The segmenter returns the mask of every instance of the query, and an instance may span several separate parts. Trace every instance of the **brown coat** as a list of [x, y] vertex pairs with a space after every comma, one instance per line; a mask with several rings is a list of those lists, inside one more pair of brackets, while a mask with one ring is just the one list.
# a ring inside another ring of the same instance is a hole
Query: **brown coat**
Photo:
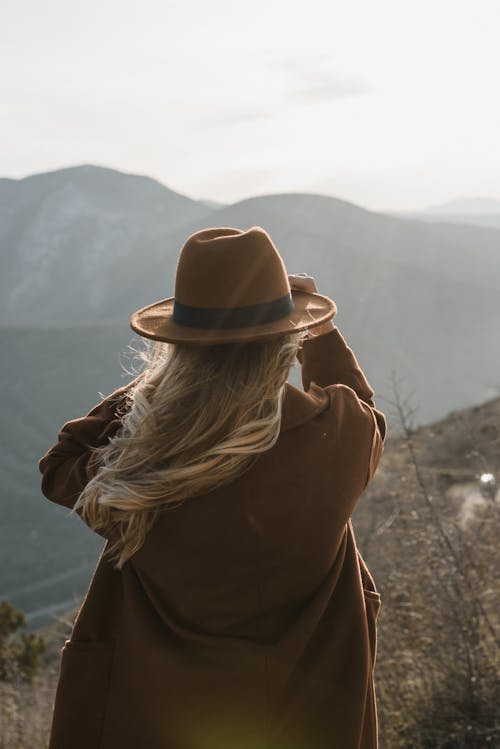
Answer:
[[[118, 571], [101, 555], [69, 640], [64, 643], [49, 749], [375, 749], [378, 744], [373, 674], [380, 595], [357, 548], [350, 518], [357, 501], [373, 475], [382, 454], [386, 428], [385, 416], [374, 407], [373, 392], [338, 328], [305, 341], [300, 355], [304, 392], [288, 382], [278, 442], [235, 482], [161, 514], [141, 549]], [[115, 409], [130, 383], [108, 396], [85, 416], [65, 423], [59, 432], [58, 441], [39, 461], [44, 496], [70, 508], [90, 476], [88, 445], [104, 444], [120, 425]]]

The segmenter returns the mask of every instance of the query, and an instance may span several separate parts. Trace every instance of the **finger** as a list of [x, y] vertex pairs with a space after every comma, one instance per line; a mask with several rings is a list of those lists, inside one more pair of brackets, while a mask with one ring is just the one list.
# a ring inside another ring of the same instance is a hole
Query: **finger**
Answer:
[[305, 282], [312, 280], [312, 277], [304, 273], [300, 273], [302, 274], [289, 274], [288, 278], [289, 278], [290, 282], [296, 282], [302, 284]]
[[317, 289], [315, 281], [313, 277], [306, 274], [290, 274], [288, 275], [290, 286], [295, 288], [298, 290], [309, 291], [307, 292], [313, 293], [317, 292]]

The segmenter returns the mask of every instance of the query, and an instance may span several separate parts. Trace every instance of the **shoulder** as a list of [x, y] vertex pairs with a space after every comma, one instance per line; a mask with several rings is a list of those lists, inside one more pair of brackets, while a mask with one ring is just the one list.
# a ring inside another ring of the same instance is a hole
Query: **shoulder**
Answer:
[[372, 405], [361, 399], [353, 388], [345, 384], [332, 384], [321, 388], [327, 395], [331, 418], [335, 420], [339, 432], [345, 437], [352, 433], [352, 437], [359, 438], [365, 433], [372, 434], [376, 425], [375, 413], [377, 409]]
[[318, 419], [327, 420], [333, 428], [332, 434], [346, 438], [352, 437], [358, 440], [364, 434], [373, 436], [374, 429], [378, 429], [381, 433], [381, 438], [385, 437], [385, 416], [373, 406], [360, 398], [352, 387], [344, 384], [336, 384], [321, 386], [312, 380], [308, 392], [303, 391], [288, 383], [283, 404], [281, 431], [285, 431]]

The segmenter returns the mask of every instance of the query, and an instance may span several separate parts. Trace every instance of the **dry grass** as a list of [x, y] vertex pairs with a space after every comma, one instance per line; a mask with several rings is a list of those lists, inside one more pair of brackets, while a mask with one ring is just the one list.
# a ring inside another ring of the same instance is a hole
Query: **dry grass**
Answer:
[[46, 646], [42, 661], [42, 667], [31, 683], [25, 679], [12, 662], [10, 667], [11, 673], [9, 681], [0, 681], [0, 749], [47, 749], [49, 739], [56, 685], [59, 671], [60, 651], [65, 639], [69, 636], [78, 607], [55, 620], [53, 624], [44, 628], [39, 634], [43, 635]]
[[50, 729], [50, 724], [57, 673], [57, 669], [47, 667], [30, 685], [19, 680], [12, 683], [0, 682], [0, 749], [47, 749]]
[[498, 542], [500, 526], [500, 497], [493, 486], [464, 524], [458, 494], [449, 490], [462, 483], [479, 491], [479, 476], [485, 472], [500, 476], [500, 400], [453, 415], [441, 423], [414, 431], [399, 398], [401, 436], [388, 442], [382, 468], [360, 505], [357, 517], [358, 542], [379, 584], [382, 596], [376, 676], [380, 724], [380, 744], [382, 749], [483, 749], [500, 746], [500, 587], [499, 583], [500, 549]]

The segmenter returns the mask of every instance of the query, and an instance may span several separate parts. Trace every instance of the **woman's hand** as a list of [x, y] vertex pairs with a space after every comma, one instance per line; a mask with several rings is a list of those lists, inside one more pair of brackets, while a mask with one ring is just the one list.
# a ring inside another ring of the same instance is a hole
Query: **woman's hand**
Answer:
[[288, 277], [291, 288], [293, 288], [311, 293], [318, 293], [317, 286], [314, 277], [311, 276], [305, 273], [300, 273], [298, 274], [289, 274]]
[[[289, 274], [288, 277], [291, 289], [295, 289], [300, 291], [304, 291], [310, 293], [318, 293], [318, 289], [314, 277], [311, 276], [305, 273], [300, 273], [298, 274]], [[310, 337], [320, 335], [331, 331], [335, 329], [335, 324], [330, 320], [308, 330]]]

